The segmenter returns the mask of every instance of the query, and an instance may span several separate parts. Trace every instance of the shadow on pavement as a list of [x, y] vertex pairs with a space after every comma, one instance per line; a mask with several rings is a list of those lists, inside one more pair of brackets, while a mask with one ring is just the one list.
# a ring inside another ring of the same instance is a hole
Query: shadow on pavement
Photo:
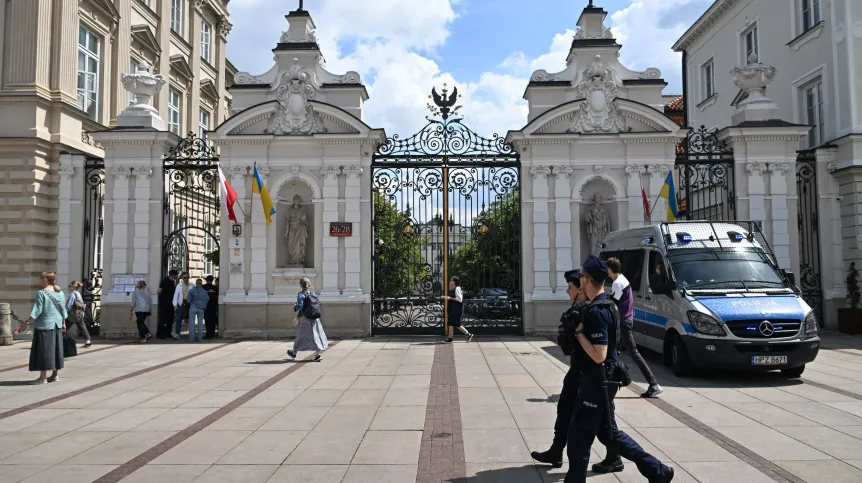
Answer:
[[[500, 468], [481, 471], [476, 472], [474, 476], [463, 478], [451, 479], [450, 482], [455, 483], [511, 483], [522, 482], [526, 483], [537, 482], [555, 483], [564, 481], [565, 473], [561, 470], [554, 470], [554, 473], [547, 473], [551, 470], [551, 466], [538, 466], [530, 464], [519, 467]], [[586, 476], [596, 476], [590, 470]]]

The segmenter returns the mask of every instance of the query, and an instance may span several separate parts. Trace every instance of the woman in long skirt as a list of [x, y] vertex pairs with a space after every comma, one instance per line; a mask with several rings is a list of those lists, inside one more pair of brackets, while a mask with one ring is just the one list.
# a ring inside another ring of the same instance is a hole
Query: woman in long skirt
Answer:
[[315, 356], [314, 361], [318, 363], [321, 359], [321, 352], [327, 349], [328, 343], [322, 324], [319, 317], [311, 318], [306, 317], [307, 313], [315, 311], [319, 312], [319, 302], [316, 296], [310, 288], [311, 284], [309, 278], [302, 278], [300, 282], [301, 291], [297, 295], [297, 303], [294, 308], [298, 318], [297, 333], [293, 348], [294, 349], [286, 351], [290, 357], [295, 359], [298, 351], [315, 351]]
[[[40, 277], [39, 282], [42, 289], [37, 293], [30, 316], [19, 329], [24, 328], [27, 324], [34, 323], [34, 328], [29, 363], [29, 371], [40, 371], [40, 377], [30, 383], [37, 384], [59, 381], [58, 371], [64, 367], [63, 340], [64, 321], [68, 315], [65, 305], [66, 299], [60, 287], [56, 285], [56, 275], [52, 272], [43, 272]], [[47, 370], [52, 371], [51, 377], [46, 377]]]

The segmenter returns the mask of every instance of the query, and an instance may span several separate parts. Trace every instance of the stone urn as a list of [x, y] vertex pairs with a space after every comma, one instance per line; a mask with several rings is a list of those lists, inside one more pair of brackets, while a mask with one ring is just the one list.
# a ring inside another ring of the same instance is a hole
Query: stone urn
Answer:
[[160, 74], [154, 75], [150, 73], [150, 65], [143, 61], [138, 64], [138, 71], [133, 74], [122, 74], [121, 81], [124, 88], [134, 95], [134, 100], [120, 115], [117, 120], [117, 127], [153, 128], [160, 131], [165, 129], [165, 123], [160, 117], [157, 109], [150, 105], [150, 100], [163, 88], [167, 81], [164, 76]]
[[739, 105], [761, 102], [767, 99], [764, 94], [765, 87], [772, 82], [777, 72], [775, 67], [771, 66], [767, 66], [759, 63], [755, 54], [751, 54], [748, 58], [748, 64], [742, 67], [738, 66], [733, 68], [730, 72], [733, 81], [735, 85], [748, 94], [748, 97]]

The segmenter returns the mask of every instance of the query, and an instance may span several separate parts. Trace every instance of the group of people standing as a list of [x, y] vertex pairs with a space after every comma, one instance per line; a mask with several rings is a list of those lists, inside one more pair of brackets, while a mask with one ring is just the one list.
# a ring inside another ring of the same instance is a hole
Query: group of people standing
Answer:
[[[190, 283], [190, 273], [185, 271], [180, 274], [177, 270], [171, 270], [168, 275], [161, 283], [158, 289], [158, 326], [156, 337], [160, 339], [174, 338], [179, 341], [183, 323], [186, 322], [189, 328], [189, 342], [200, 342], [204, 339], [211, 339], [215, 337], [218, 320], [218, 292], [217, 279], [210, 275], [206, 277], [206, 283], [200, 278]], [[142, 341], [147, 340], [152, 336], [146, 328], [139, 321], [138, 325]], [[137, 307], [133, 304], [132, 310], [137, 314]], [[204, 336], [203, 327], [207, 328]]]

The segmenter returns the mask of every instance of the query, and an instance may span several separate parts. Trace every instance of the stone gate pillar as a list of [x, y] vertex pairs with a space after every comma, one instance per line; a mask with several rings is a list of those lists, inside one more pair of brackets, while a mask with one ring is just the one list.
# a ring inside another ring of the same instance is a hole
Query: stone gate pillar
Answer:
[[570, 175], [574, 172], [570, 165], [557, 165], [552, 168], [555, 175], [555, 224], [556, 232], [555, 239], [556, 263], [555, 267], [556, 276], [555, 293], [564, 296], [567, 283], [564, 276], [565, 272], [574, 268], [573, 255], [572, 251], [573, 241], [571, 235], [572, 217]]
[[531, 173], [533, 177], [533, 262], [534, 280], [533, 299], [549, 298], [552, 293], [550, 285], [550, 255], [549, 224], [550, 220], [548, 199], [549, 195], [548, 176], [551, 172], [551, 167], [540, 165], [531, 167]]

